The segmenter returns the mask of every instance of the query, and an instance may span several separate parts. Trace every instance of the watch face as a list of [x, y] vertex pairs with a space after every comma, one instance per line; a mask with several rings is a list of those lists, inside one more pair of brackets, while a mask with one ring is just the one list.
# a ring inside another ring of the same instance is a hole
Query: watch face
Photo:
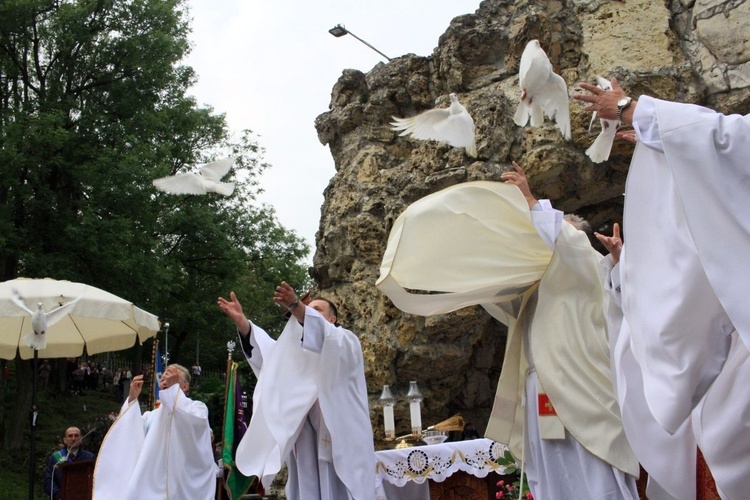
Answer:
[[623, 106], [627, 106], [631, 100], [629, 97], [624, 97], [619, 100], [617, 104], [621, 107]]

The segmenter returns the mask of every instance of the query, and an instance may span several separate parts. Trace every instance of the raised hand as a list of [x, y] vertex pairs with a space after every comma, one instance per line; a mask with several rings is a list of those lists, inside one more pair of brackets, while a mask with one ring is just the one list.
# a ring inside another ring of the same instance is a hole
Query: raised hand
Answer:
[[605, 247], [610, 253], [613, 263], [618, 264], [621, 253], [623, 242], [620, 233], [620, 227], [618, 223], [615, 223], [613, 227], [613, 236], [606, 236], [596, 232], [594, 233], [596, 237]]
[[517, 186], [528, 202], [530, 208], [534, 206], [538, 201], [533, 196], [530, 190], [527, 178], [522, 168], [513, 160], [512, 164], [516, 172], [505, 172], [500, 175], [501, 179], [507, 183]]
[[220, 296], [218, 299], [218, 305], [221, 309], [229, 318], [233, 320], [238, 329], [242, 335], [247, 335], [250, 330], [250, 324], [243, 312], [243, 309], [234, 292], [230, 292], [230, 301]]
[[579, 86], [583, 89], [589, 92], [589, 94], [575, 94], [572, 98], [589, 104], [583, 110], [596, 113], [600, 119], [613, 120], [617, 120], [617, 107], [618, 101], [626, 95], [616, 79], [612, 77], [611, 81], [611, 90], [605, 90], [599, 87], [580, 81]]
[[143, 384], [143, 375], [137, 375], [132, 379], [130, 386], [128, 402], [133, 402], [131, 401], [137, 400], [142, 390]]

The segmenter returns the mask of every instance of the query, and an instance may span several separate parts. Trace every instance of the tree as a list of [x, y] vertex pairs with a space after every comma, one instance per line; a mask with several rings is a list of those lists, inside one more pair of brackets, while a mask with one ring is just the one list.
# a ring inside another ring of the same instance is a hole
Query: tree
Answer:
[[[299, 237], [279, 226], [271, 207], [255, 206], [259, 175], [265, 170], [261, 150], [249, 131], [233, 142], [223, 116], [200, 106], [186, 92], [196, 78], [192, 69], [179, 64], [189, 49], [189, 28], [183, 0], [9, 0], [0, 3], [0, 280], [22, 277], [51, 277], [88, 283], [121, 296], [175, 323], [175, 356], [200, 331], [212, 340], [222, 328], [215, 298], [232, 286], [247, 294], [246, 304], [261, 296], [268, 302], [268, 284], [286, 275], [305, 282], [305, 273], [300, 261], [309, 250]], [[178, 197], [155, 192], [150, 180], [232, 153], [238, 160], [230, 176], [239, 184], [233, 196], [225, 199], [217, 196]], [[29, 366], [16, 359], [19, 386], [16, 403], [5, 429], [5, 449], [20, 449], [29, 403], [24, 397], [30, 390]], [[259, 306], [272, 312], [272, 304]]]

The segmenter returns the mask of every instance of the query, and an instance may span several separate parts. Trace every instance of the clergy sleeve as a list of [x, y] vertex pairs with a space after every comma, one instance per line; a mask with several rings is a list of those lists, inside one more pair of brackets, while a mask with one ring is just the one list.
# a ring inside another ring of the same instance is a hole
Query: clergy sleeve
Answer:
[[600, 266], [604, 272], [603, 288], [609, 295], [611, 299], [615, 301], [618, 306], [621, 307], [621, 287], [620, 268], [619, 263], [614, 264], [610, 255], [606, 255], [600, 262]]
[[263, 366], [264, 360], [268, 358], [276, 342], [267, 333], [264, 329], [250, 321], [250, 331], [247, 336], [243, 336], [238, 332], [243, 352], [255, 375], [258, 377]]
[[638, 141], [649, 147], [659, 151], [663, 151], [657, 115], [656, 99], [644, 95], [639, 98], [633, 118], [632, 125], [637, 135]]
[[305, 322], [303, 326], [304, 330], [302, 342], [302, 348], [317, 353], [321, 353], [325, 336], [326, 327], [332, 325], [317, 311], [310, 307], [305, 307]]
[[539, 235], [550, 250], [554, 250], [555, 242], [560, 230], [563, 218], [563, 213], [553, 208], [549, 200], [543, 199], [533, 206], [530, 212], [533, 223]]
[[159, 392], [159, 399], [162, 406], [170, 412], [174, 408], [175, 402], [179, 388], [179, 384], [175, 384], [170, 387], [166, 389], [161, 389]]

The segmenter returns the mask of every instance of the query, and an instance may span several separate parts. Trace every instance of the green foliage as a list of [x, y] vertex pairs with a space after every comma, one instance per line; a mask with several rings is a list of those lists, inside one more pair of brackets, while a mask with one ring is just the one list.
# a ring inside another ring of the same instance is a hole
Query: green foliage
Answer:
[[[125, 2], [17, 0], [0, 2], [0, 280], [50, 277], [88, 283], [125, 298], [170, 323], [170, 361], [190, 366], [199, 354], [203, 369], [224, 369], [226, 341], [236, 336], [233, 325], [216, 307], [216, 298], [235, 290], [249, 317], [276, 333], [284, 322], [281, 310], [270, 300], [275, 286], [284, 279], [304, 291], [310, 283], [302, 262], [310, 250], [298, 236], [278, 224], [273, 208], [256, 203], [260, 176], [268, 166], [263, 160], [263, 150], [249, 130], [234, 138], [227, 129], [224, 117], [198, 105], [186, 92], [196, 78], [192, 69], [179, 64], [189, 50], [189, 26], [183, 0], [144, 0]], [[175, 196], [157, 192], [150, 182], [188, 167], [231, 155], [236, 158], [235, 169], [223, 180], [237, 183], [233, 196]], [[21, 446], [19, 436], [6, 432], [5, 448]], [[25, 403], [16, 407], [12, 418], [18, 421], [26, 416]], [[150, 348], [143, 349], [144, 362], [150, 360]], [[30, 390], [26, 380], [18, 392]]]

